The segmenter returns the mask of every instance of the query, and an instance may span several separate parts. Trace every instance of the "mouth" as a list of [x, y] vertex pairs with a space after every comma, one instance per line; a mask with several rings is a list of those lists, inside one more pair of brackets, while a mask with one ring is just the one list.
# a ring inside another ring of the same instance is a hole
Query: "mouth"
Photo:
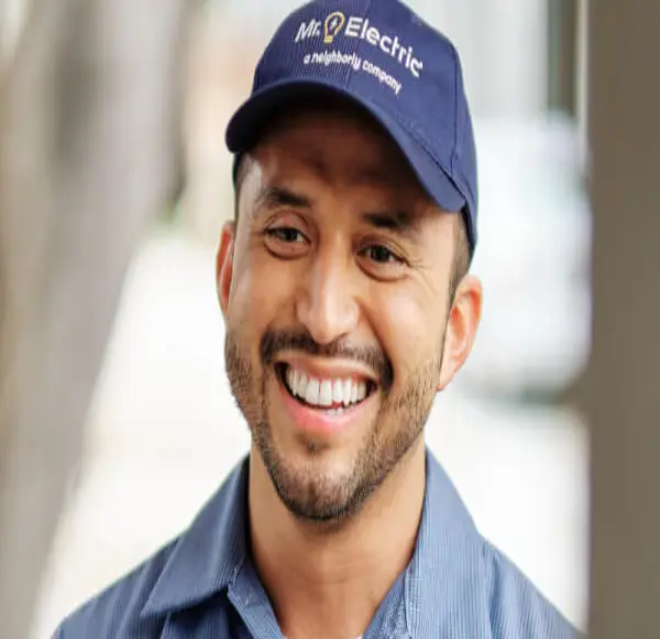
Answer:
[[275, 364], [276, 373], [282, 385], [290, 397], [297, 403], [306, 408], [322, 412], [331, 417], [338, 417], [355, 410], [370, 399], [377, 390], [377, 385], [375, 381], [361, 375], [350, 375], [334, 377], [325, 377], [317, 376], [288, 363], [282, 362]]

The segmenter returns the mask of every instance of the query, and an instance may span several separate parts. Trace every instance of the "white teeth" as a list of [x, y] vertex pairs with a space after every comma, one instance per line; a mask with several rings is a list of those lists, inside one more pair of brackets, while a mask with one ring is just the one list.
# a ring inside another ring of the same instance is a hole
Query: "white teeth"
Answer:
[[286, 378], [287, 384], [294, 395], [297, 394], [298, 381], [299, 375], [297, 371], [291, 367], [287, 368]]
[[328, 412], [333, 415], [342, 414], [344, 408], [362, 401], [367, 397], [367, 383], [363, 381], [356, 381], [349, 379], [321, 380], [311, 377], [289, 366], [286, 371], [285, 380], [288, 387], [293, 395], [301, 398], [307, 403], [314, 406], [329, 407], [333, 405], [339, 405], [339, 407]]
[[343, 406], [348, 406], [351, 402], [351, 388], [352, 384], [351, 380], [345, 380], [343, 383], [342, 400]]
[[325, 380], [321, 383], [320, 388], [319, 400], [318, 402], [320, 406], [331, 406], [333, 403], [333, 382]]
[[320, 385], [319, 381], [311, 377], [307, 386], [304, 398], [307, 403], [313, 405], [318, 405], [319, 403]]
[[294, 389], [294, 394], [304, 399], [306, 395], [306, 391], [308, 384], [308, 378], [304, 373], [299, 376], [297, 387]]
[[335, 381], [332, 387], [332, 397], [333, 403], [341, 403], [343, 399], [343, 391], [342, 393], [343, 384], [341, 380], [335, 380]]

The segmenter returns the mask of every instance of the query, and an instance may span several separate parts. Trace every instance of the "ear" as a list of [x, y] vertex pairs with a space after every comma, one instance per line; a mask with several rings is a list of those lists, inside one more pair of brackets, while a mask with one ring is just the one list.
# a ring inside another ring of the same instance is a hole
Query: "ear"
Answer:
[[221, 239], [216, 260], [216, 276], [217, 292], [220, 305], [223, 315], [226, 319], [229, 302], [232, 281], [235, 238], [235, 226], [234, 222], [227, 222], [222, 229]]
[[475, 276], [466, 276], [458, 286], [449, 315], [446, 332], [440, 382], [437, 390], [442, 391], [452, 380], [458, 371], [462, 368], [472, 349], [481, 317], [483, 298], [483, 292], [481, 283]]

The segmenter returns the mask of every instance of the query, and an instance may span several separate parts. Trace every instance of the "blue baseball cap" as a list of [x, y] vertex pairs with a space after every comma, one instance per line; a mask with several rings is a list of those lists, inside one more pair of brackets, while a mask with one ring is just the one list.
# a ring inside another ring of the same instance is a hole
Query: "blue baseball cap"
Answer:
[[235, 162], [257, 142], [258, 132], [271, 118], [275, 110], [294, 103], [304, 95], [328, 91], [355, 103], [368, 112], [385, 129], [401, 150], [424, 188], [436, 204], [445, 211], [463, 213], [472, 254], [476, 245], [478, 192], [476, 152], [473, 129], [458, 53], [452, 43], [398, 0], [316, 0], [305, 5], [288, 16], [272, 38], [256, 68], [251, 96], [232, 117], [226, 132], [226, 144], [235, 157]]

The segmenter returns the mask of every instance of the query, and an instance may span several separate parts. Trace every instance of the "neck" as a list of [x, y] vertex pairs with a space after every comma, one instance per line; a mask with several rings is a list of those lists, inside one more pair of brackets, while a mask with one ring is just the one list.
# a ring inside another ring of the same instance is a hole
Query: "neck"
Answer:
[[352, 639], [365, 633], [377, 609], [398, 576], [405, 570], [413, 553], [422, 512], [425, 488], [425, 456], [423, 436], [418, 441], [358, 512], [339, 524], [329, 526], [307, 523], [295, 518], [279, 499], [259, 453], [253, 448], [251, 453], [249, 483], [249, 507], [252, 553], [255, 566], [268, 593], [283, 634], [288, 639], [296, 639], [313, 636], [322, 639]]

